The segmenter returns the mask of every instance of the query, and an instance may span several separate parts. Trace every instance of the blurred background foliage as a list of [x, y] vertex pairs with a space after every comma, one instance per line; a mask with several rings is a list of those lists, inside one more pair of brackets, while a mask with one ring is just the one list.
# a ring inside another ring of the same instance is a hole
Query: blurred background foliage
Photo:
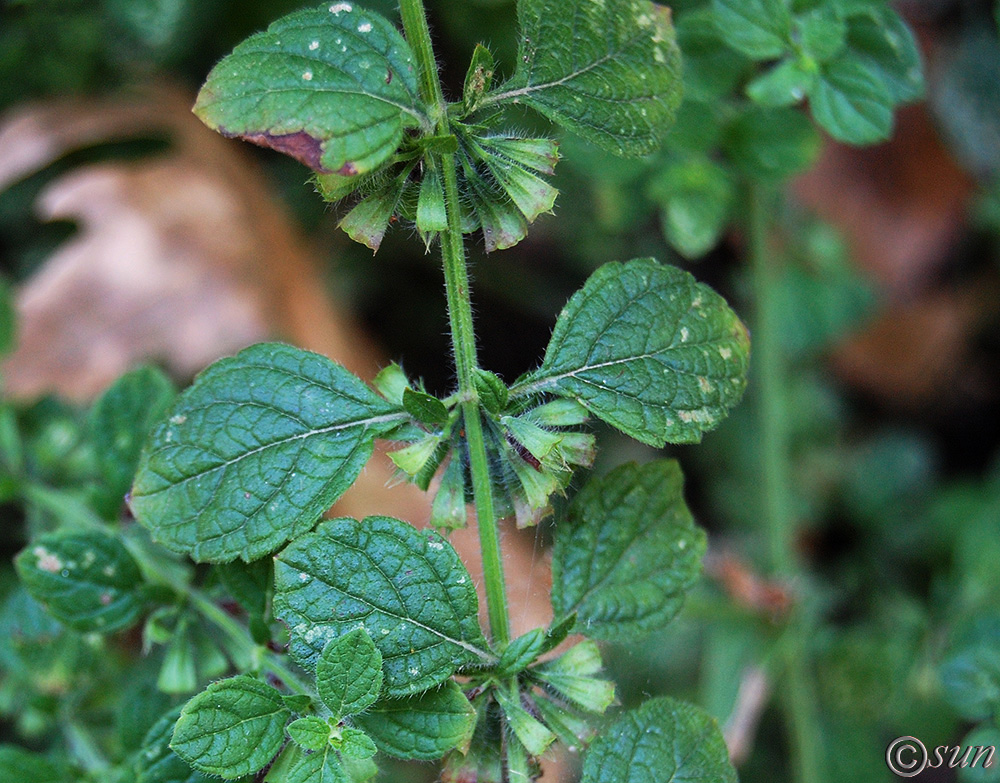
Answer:
[[[723, 53], [699, 18], [699, 0], [681, 0], [673, 7], [685, 61], [686, 100], [663, 150], [645, 161], [614, 159], [573, 138], [562, 138], [556, 216], [539, 218], [526, 242], [490, 257], [471, 247], [482, 363], [509, 381], [538, 361], [557, 310], [597, 265], [647, 254], [685, 267], [716, 288], [753, 324], [755, 301], [747, 258], [742, 178], [779, 183], [785, 196], [772, 207], [772, 249], [779, 255], [780, 344], [788, 365], [786, 415], [798, 572], [792, 580], [771, 578], [761, 525], [759, 386], [752, 381], [745, 403], [699, 446], [672, 449], [686, 470], [689, 502], [712, 535], [706, 577], [669, 633], [639, 648], [609, 649], [623, 704], [660, 692], [694, 699], [720, 718], [745, 782], [792, 779], [789, 700], [807, 699], [816, 753], [827, 780], [890, 780], [883, 753], [891, 738], [910, 733], [932, 746], [995, 737], [1000, 691], [1000, 127], [1000, 51], [997, 6], [985, 0], [916, 0], [895, 5], [916, 32], [926, 67], [926, 102], [901, 111], [893, 141], [858, 151], [830, 141], [796, 109], [764, 110], [739, 98], [753, 64], [735, 51]], [[159, 84], [192, 96], [211, 66], [239, 40], [302, 3], [290, 0], [6, 0], [0, 3], [0, 115], [33, 102], [136, 96]], [[438, 258], [405, 229], [389, 233], [376, 258], [336, 230], [337, 219], [313, 192], [303, 167], [269, 151], [242, 148], [238, 154], [264, 177], [323, 266], [328, 295], [356, 314], [383, 352], [424, 378], [430, 391], [448, 393], [452, 383]], [[2, 581], [8, 597], [0, 613], [0, 709], [3, 738], [45, 747], [66, 709], [86, 709], [126, 748], [171, 702], [140, 678], [115, 683], [116, 660], [129, 654], [128, 639], [109, 656], [33, 608], [5, 568]], [[50, 396], [6, 402], [0, 422], [0, 451], [6, 464], [3, 546], [8, 560], [50, 514], [82, 513], [95, 473], [84, 407]], [[22, 290], [77, 229], [72, 221], [44, 221], [33, 207], [46, 186], [76, 170], [101, 161], [143, 161], [161, 156], [173, 141], [146, 131], [69, 146], [30, 174], [11, 178], [0, 193], [0, 265], [13, 291]], [[508, 0], [432, 0], [429, 7], [447, 83], [457, 97], [474, 44], [483, 40], [509, 69], [516, 53], [514, 3]], [[598, 470], [654, 453], [603, 429]], [[805, 662], [805, 682], [788, 688], [782, 672], [789, 655]], [[62, 698], [71, 674], [88, 681], [73, 707]], [[366, 5], [394, 18], [392, 0], [367, 0]], [[510, 117], [513, 126], [545, 129], [527, 114]], [[17, 340], [5, 310], [0, 341]], [[20, 153], [0, 146], [0, 167]], [[954, 780], [956, 772], [938, 773], [916, 779]], [[158, 652], [143, 664], [156, 676]]]

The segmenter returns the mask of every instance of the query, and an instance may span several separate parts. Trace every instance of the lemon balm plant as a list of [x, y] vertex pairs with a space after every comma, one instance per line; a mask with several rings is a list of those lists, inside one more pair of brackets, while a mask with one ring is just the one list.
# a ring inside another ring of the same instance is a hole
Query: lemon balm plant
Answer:
[[[312, 169], [322, 197], [345, 205], [341, 225], [352, 238], [376, 250], [392, 223], [408, 224], [441, 256], [457, 382], [455, 393], [439, 400], [391, 364], [369, 385], [324, 357], [281, 344], [256, 345], [209, 367], [178, 397], [162, 374], [145, 367], [123, 377], [93, 406], [89, 426], [98, 480], [82, 505], [35, 492], [32, 502], [59, 506], [62, 525], [39, 533], [16, 559], [19, 580], [46, 613], [19, 592], [26, 638], [53, 633], [51, 616], [88, 640], [143, 624], [145, 644], [166, 648], [156, 679], [161, 692], [195, 695], [106, 759], [77, 723], [67, 723], [71, 765], [8, 747], [0, 748], [0, 770], [32, 780], [199, 781], [209, 777], [291, 783], [369, 780], [382, 756], [438, 762], [445, 780], [506, 782], [538, 779], [540, 758], [556, 744], [582, 751], [584, 781], [735, 780], [720, 732], [707, 713], [676, 699], [658, 698], [608, 719], [615, 685], [601, 676], [600, 640], [637, 641], [670, 623], [698, 574], [706, 540], [683, 503], [681, 471], [674, 460], [628, 465], [586, 483], [554, 521], [552, 624], [512, 639], [497, 520], [529, 525], [553, 512], [550, 501], [595, 454], [587, 420], [594, 416], [647, 445], [698, 442], [742, 397], [749, 359], [749, 333], [720, 296], [685, 272], [646, 257], [598, 268], [560, 313], [541, 364], [509, 385], [478, 363], [465, 248], [466, 236], [478, 234], [488, 251], [507, 249], [525, 237], [530, 222], [553, 207], [557, 193], [547, 181], [559, 157], [555, 141], [509, 132], [509, 108], [524, 106], [616, 155], [639, 156], [654, 152], [671, 126], [682, 93], [680, 56], [669, 10], [645, 0], [519, 0], [520, 43], [513, 74], [503, 82], [486, 47], [476, 47], [459, 101], [445, 101], [422, 0], [401, 0], [402, 33], [388, 20], [351, 2], [331, 2], [287, 16], [237, 46], [209, 75], [194, 111], [218, 132], [285, 152]], [[772, 70], [754, 89], [784, 107], [811, 85], [848, 84], [847, 75], [834, 81], [809, 52], [865, 14], [847, 0], [795, 10], [774, 0], [748, 16], [737, 3], [712, 2], [701, 11]], [[377, 438], [395, 443], [391, 456], [402, 474], [433, 495], [430, 533], [390, 517], [320, 520], [364, 468]], [[488, 628], [480, 627], [476, 586], [446, 535], [468, 523], [479, 528]], [[859, 88], [811, 94], [813, 114], [856, 124], [870, 103]], [[0, 444], [13, 470], [16, 425], [5, 407], [0, 418]], [[127, 491], [135, 524], [119, 515], [119, 500]]]
[[[242, 673], [216, 681], [153, 729], [138, 765], [140, 779], [157, 779], [157, 764], [188, 764], [198, 773], [234, 779], [267, 771], [267, 781], [364, 780], [374, 775], [377, 752], [410, 759], [439, 760], [453, 779], [526, 780], [538, 777], [538, 758], [557, 740], [575, 748], [586, 744], [614, 696], [593, 641], [582, 641], [555, 658], [547, 656], [572, 632], [595, 639], [641, 637], [669, 622], [697, 573], [705, 539], [685, 509], [675, 462], [629, 465], [585, 487], [558, 526], [552, 625], [511, 640], [496, 519], [508, 515], [528, 525], [547, 512], [551, 494], [566, 488], [574, 467], [592, 462], [593, 438], [580, 426], [595, 415], [645, 443], [692, 442], [718, 422], [743, 393], [748, 353], [747, 331], [719, 296], [686, 273], [646, 258], [603, 266], [564, 307], [541, 366], [509, 386], [477, 363], [463, 236], [480, 230], [488, 250], [507, 248], [524, 237], [528, 223], [553, 206], [556, 192], [544, 179], [558, 160], [554, 142], [500, 132], [500, 110], [521, 103], [622, 156], [648, 153], [668, 128], [680, 97], [679, 56], [668, 11], [643, 0], [562, 3], [522, 0], [520, 60], [511, 79], [496, 86], [489, 51], [477, 48], [460, 102], [448, 104], [443, 96], [421, 1], [401, 3], [404, 36], [386, 19], [346, 1], [300, 11], [241, 44], [211, 73], [194, 110], [211, 128], [286, 152], [312, 168], [324, 197], [355, 202], [341, 224], [350, 235], [376, 249], [390, 221], [412, 221], [427, 244], [441, 247], [458, 387], [445, 401], [429, 395], [392, 365], [370, 387], [324, 357], [279, 344], [256, 345], [207, 369], [165, 412], [142, 452], [128, 503], [147, 533], [59, 532], [37, 538], [18, 558], [21, 579], [55, 616], [81, 630], [113, 631], [135, 623], [156, 587], [174, 590], [227, 635], [226, 652]], [[721, 735], [707, 715], [682, 702], [660, 698], [622, 716], [589, 748], [583, 774], [591, 781], [641, 779], [647, 769], [712, 780], [732, 777]], [[446, 538], [391, 518], [318, 520], [361, 471], [378, 437], [401, 443], [392, 455], [400, 470], [426, 489], [440, 473], [431, 522], [444, 530], [465, 524], [470, 500], [481, 540], [489, 629], [479, 627], [476, 586]], [[213, 567], [219, 581], [249, 608], [246, 630], [200, 589], [173, 575], [147, 550], [157, 545]], [[116, 392], [161, 400], [154, 374], [127, 378]], [[270, 612], [288, 628], [288, 655], [271, 652]]]

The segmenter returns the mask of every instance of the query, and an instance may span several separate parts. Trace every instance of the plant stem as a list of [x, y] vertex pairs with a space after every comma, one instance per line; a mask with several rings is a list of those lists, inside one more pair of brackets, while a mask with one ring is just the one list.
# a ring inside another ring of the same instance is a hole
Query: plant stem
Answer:
[[110, 764], [89, 732], [74, 719], [69, 716], [65, 716], [61, 722], [63, 735], [73, 757], [83, 769], [90, 773], [102, 774], [108, 771]]
[[442, 161], [446, 206], [450, 228], [442, 236], [446, 288], [454, 354], [456, 358], [466, 443], [468, 450], [483, 568], [486, 597], [491, 632], [495, 643], [502, 646], [509, 642], [510, 634], [502, 559], [493, 499], [492, 482], [482, 426], [480, 405], [473, 374], [477, 364], [468, 280], [458, 208], [457, 180], [454, 155], [444, 155]]
[[430, 105], [432, 118], [438, 125], [439, 133], [447, 133], [446, 106], [434, 56], [423, 0], [400, 0], [400, 12], [407, 40], [414, 52], [417, 64], [420, 94], [424, 101]]
[[[768, 245], [768, 193], [759, 185], [750, 185], [750, 249], [756, 310], [756, 322], [753, 329], [758, 422], [761, 434], [762, 486], [762, 509], [766, 526], [771, 571], [779, 578], [790, 580], [801, 571], [794, 545], [795, 528], [791, 487], [789, 414], [786, 394], [790, 378], [780, 340], [781, 303], [778, 297], [779, 266], [777, 256]], [[808, 607], [799, 605], [790, 619], [786, 633], [791, 636], [782, 675], [788, 690], [784, 704], [790, 729], [795, 780], [799, 783], [822, 783], [821, 749], [822, 735], [819, 729], [814, 690], [811, 682], [808, 636], [811, 632]]]
[[777, 282], [781, 271], [767, 245], [767, 195], [760, 186], [752, 186], [750, 194], [750, 248], [756, 310], [756, 322], [753, 330], [758, 423], [761, 433], [762, 488], [763, 514], [766, 526], [771, 567], [775, 575], [786, 578], [795, 572], [797, 566], [793, 545], [793, 516], [790, 488], [788, 416], [786, 394], [788, 374], [780, 343], [780, 307]]
[[[452, 343], [459, 386], [458, 396], [462, 411], [482, 558], [487, 608], [494, 643], [504, 647], [509, 641], [510, 633], [502, 559], [493, 498], [492, 482], [481, 419], [481, 408], [474, 378], [478, 364], [468, 276], [460, 214], [455, 154], [445, 153], [436, 158], [442, 172], [448, 228], [441, 234], [442, 255]], [[423, 0], [400, 0], [401, 14], [407, 39], [416, 55], [422, 97], [432, 105], [439, 135], [449, 134], [447, 110], [433, 53]]]
[[158, 561], [157, 554], [147, 550], [142, 540], [126, 531], [122, 537], [126, 545], [141, 564], [144, 572], [150, 577], [166, 585], [177, 594], [184, 598], [207, 620], [217, 627], [226, 636], [242, 658], [253, 662], [279, 679], [291, 690], [297, 693], [314, 696], [314, 690], [308, 685], [276, 655], [267, 648], [257, 644], [250, 638], [248, 630], [201, 591], [181, 578], [171, 569], [163, 567]]
[[261, 667], [280, 679], [285, 686], [298, 693], [313, 696], [313, 689], [306, 684], [279, 658], [266, 648], [256, 644], [248, 636], [248, 632], [242, 625], [196, 588], [185, 586], [184, 595], [203, 617], [218, 627], [243, 654], [248, 656], [250, 660], [259, 661]]
[[823, 735], [820, 729], [814, 684], [811, 675], [811, 657], [805, 632], [811, 626], [800, 617], [794, 628], [790, 629], [795, 637], [795, 643], [790, 647], [784, 676], [787, 689], [785, 693], [785, 707], [791, 727], [793, 742], [793, 774], [800, 783], [823, 783], [822, 752]]

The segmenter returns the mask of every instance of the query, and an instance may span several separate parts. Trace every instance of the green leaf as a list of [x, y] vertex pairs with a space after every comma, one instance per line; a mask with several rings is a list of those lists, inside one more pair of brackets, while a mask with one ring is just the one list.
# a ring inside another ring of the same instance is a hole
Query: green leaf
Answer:
[[[707, 6], [686, 12], [677, 19], [677, 41], [683, 54], [685, 100], [680, 107], [676, 125], [667, 140], [668, 145], [673, 143], [674, 136], [679, 132], [683, 115], [691, 109], [691, 104], [697, 101], [713, 102], [728, 96], [740, 81], [750, 65], [750, 61], [742, 54], [726, 46], [722, 35], [718, 30], [712, 9]], [[705, 127], [702, 122], [697, 128], [704, 134]]]
[[557, 735], [562, 743], [569, 747], [577, 747], [588, 744], [592, 738], [597, 732], [590, 720], [581, 717], [561, 703], [551, 700], [543, 695], [535, 700], [535, 705], [545, 724], [551, 728]]
[[171, 746], [175, 753], [203, 773], [230, 779], [257, 772], [269, 763], [279, 751], [284, 741], [284, 727], [290, 715], [279, 692], [274, 688], [248, 675], [238, 676], [215, 682], [185, 705], [175, 727]]
[[360, 627], [338, 638], [331, 640], [324, 648], [317, 662], [316, 673], [317, 688], [321, 698], [337, 720], [364, 711], [376, 701], [383, 683], [382, 656], [367, 632]]
[[797, 16], [794, 21], [793, 38], [798, 41], [806, 55], [820, 62], [828, 61], [844, 47], [847, 29], [844, 19], [832, 8], [820, 5]]
[[354, 783], [364, 783], [376, 776], [378, 769], [374, 762], [370, 759], [356, 759], [346, 755], [341, 755], [341, 763], [348, 775], [350, 781]]
[[284, 783], [350, 783], [350, 779], [340, 760], [336, 751], [328, 745], [318, 751], [300, 756], [291, 764]]
[[721, 733], [714, 719], [695, 706], [669, 698], [663, 697], [650, 700], [637, 709], [625, 713], [595, 738], [584, 761], [582, 783], [736, 783], [737, 776], [728, 759], [728, 753]]
[[582, 425], [589, 419], [587, 409], [574, 400], [568, 399], [555, 399], [530, 410], [523, 415], [542, 426], [555, 426], [560, 427]]
[[592, 640], [585, 640], [572, 647], [553, 661], [543, 663], [543, 668], [551, 672], [562, 673], [578, 676], [589, 676], [598, 674], [603, 666], [599, 647]]
[[405, 129], [428, 124], [418, 100], [413, 53], [398, 31], [380, 15], [354, 7], [352, 2], [327, 2], [318, 8], [298, 11], [271, 24], [267, 31], [253, 36], [240, 44], [211, 71], [193, 111], [210, 127], [229, 137], [238, 137], [288, 154], [317, 171], [351, 176], [367, 172], [385, 161], [400, 145]]
[[850, 18], [847, 35], [848, 48], [885, 82], [895, 103], [911, 102], [920, 98], [924, 95], [924, 80], [920, 52], [912, 31], [894, 10], [883, 4], [870, 4], [863, 14]]
[[157, 681], [157, 688], [166, 694], [181, 694], [194, 692], [198, 687], [198, 681], [195, 657], [194, 641], [186, 623], [181, 624], [172, 637], [166, 650]]
[[65, 783], [69, 779], [65, 769], [45, 757], [14, 745], [0, 745], [0, 778], [7, 781], [29, 783]]
[[852, 144], [862, 145], [883, 141], [889, 137], [892, 127], [892, 94], [882, 77], [860, 60], [847, 54], [823, 66], [819, 79], [809, 94], [811, 111], [817, 122], [837, 140]]
[[210, 778], [197, 771], [175, 754], [169, 744], [180, 709], [175, 708], [156, 722], [143, 739], [140, 752], [137, 756], [136, 769], [136, 783], [209, 783]]
[[779, 179], [786, 178], [811, 167], [817, 158], [821, 147], [820, 135], [802, 112], [789, 108], [768, 108], [756, 106], [743, 111], [727, 126], [723, 146], [737, 167], [753, 178], [768, 179]]
[[405, 759], [437, 760], [453, 749], [466, 745], [470, 740], [475, 727], [476, 713], [455, 681], [448, 681], [443, 687], [425, 692], [413, 698], [382, 700], [371, 710], [354, 718], [354, 722], [374, 740], [379, 749], [393, 756]]
[[467, 513], [465, 489], [465, 477], [460, 460], [452, 456], [442, 473], [439, 487], [432, 504], [430, 523], [435, 528], [448, 530], [466, 527], [467, 521]]
[[615, 701], [615, 687], [612, 682], [594, 677], [602, 668], [600, 652], [595, 642], [587, 640], [576, 645], [555, 660], [543, 663], [532, 670], [532, 674], [556, 691], [564, 698], [590, 712], [601, 714]]
[[524, 709], [517, 699], [513, 698], [502, 689], [498, 688], [495, 692], [495, 696], [503, 711], [509, 725], [518, 739], [532, 756], [539, 756], [543, 754], [551, 743], [556, 739], [556, 735]]
[[815, 69], [811, 70], [806, 68], [801, 60], [796, 58], [789, 58], [757, 77], [747, 85], [746, 94], [758, 105], [770, 107], [784, 107], [797, 104], [804, 99], [817, 80]]
[[668, 9], [643, 0], [519, 0], [518, 13], [522, 34], [518, 66], [512, 79], [491, 97], [494, 102], [524, 103], [594, 143], [619, 155], [636, 156], [654, 151], [673, 119], [681, 95], [680, 58]]
[[447, 229], [447, 220], [443, 184], [437, 168], [428, 167], [421, 181], [415, 220], [418, 229], [424, 237], [425, 245], [429, 248], [430, 239], [433, 234]]
[[491, 51], [481, 44], [476, 44], [465, 80], [463, 94], [463, 103], [467, 112], [473, 111], [481, 98], [490, 89], [495, 71], [495, 64]]
[[507, 436], [519, 444], [538, 461], [544, 460], [553, 449], [557, 447], [562, 437], [560, 433], [543, 429], [526, 418], [511, 416], [503, 416], [500, 423], [506, 431]]
[[604, 477], [589, 482], [574, 499], [563, 522], [557, 527], [553, 558], [553, 606], [559, 618], [577, 612], [576, 630], [594, 638], [624, 640], [638, 639], [665, 626], [679, 612], [685, 593], [698, 577], [706, 545], [705, 533], [696, 527], [682, 497], [682, 474], [676, 461], [659, 460], [640, 466], [632, 463], [621, 466]]
[[297, 713], [304, 713], [313, 710], [313, 698], [305, 694], [286, 694], [282, 697], [286, 707], [291, 711]]
[[397, 467], [409, 476], [416, 476], [421, 473], [438, 450], [441, 443], [441, 437], [435, 435], [426, 437], [401, 449], [390, 452], [389, 457]]
[[623, 263], [608, 263], [597, 270], [567, 304], [558, 319], [541, 367], [515, 389], [517, 394], [548, 392], [578, 400], [598, 417], [644, 443], [660, 447], [666, 442], [683, 443], [698, 442], [703, 432], [714, 428], [739, 400], [745, 388], [749, 346], [747, 330], [720, 296], [685, 272], [649, 259], [638, 259]]
[[132, 511], [157, 541], [173, 551], [188, 554], [197, 561], [226, 562], [236, 558], [254, 561], [310, 529], [322, 513], [350, 486], [370, 456], [375, 438], [391, 429], [404, 416], [339, 365], [322, 356], [283, 344], [255, 345], [206, 369], [168, 411], [168, 418], [155, 427], [141, 459], [131, 498]]
[[330, 724], [320, 718], [313, 716], [306, 716], [295, 720], [287, 726], [288, 735], [299, 746], [307, 750], [320, 751], [328, 745], [331, 737]]
[[544, 628], [536, 628], [513, 640], [504, 651], [497, 666], [498, 677], [509, 677], [517, 674], [524, 670], [532, 663], [546, 650], [548, 638]]
[[90, 413], [89, 421], [97, 464], [102, 478], [101, 495], [113, 503], [112, 508], [116, 516], [123, 499], [130, 488], [144, 442], [153, 425], [160, 420], [176, 393], [170, 380], [156, 367], [142, 366], [120, 377], [95, 403]]
[[289, 783], [289, 773], [300, 762], [304, 755], [304, 750], [294, 743], [287, 743], [272, 764], [263, 780], [263, 783]]
[[344, 727], [339, 741], [336, 745], [343, 757], [359, 760], [372, 758], [377, 753], [377, 747], [372, 739], [362, 731], [348, 727]]
[[446, 423], [448, 419], [448, 410], [440, 400], [433, 396], [407, 387], [403, 394], [403, 408], [420, 422], [431, 425], [442, 424]]
[[404, 522], [386, 517], [370, 517], [360, 522], [348, 518], [325, 522], [315, 532], [297, 539], [276, 558], [275, 575], [276, 585], [275, 612], [290, 628], [292, 657], [312, 669], [327, 642], [362, 627], [369, 634], [383, 657], [384, 685], [388, 696], [402, 696], [420, 692], [443, 682], [461, 666], [480, 662], [489, 657], [477, 618], [478, 602], [473, 582], [451, 544], [430, 531], [419, 532]]
[[735, 197], [735, 186], [728, 171], [707, 157], [697, 157], [690, 160], [676, 163], [665, 168], [652, 186], [653, 193], [663, 206], [663, 221], [664, 233], [673, 246], [686, 258], [699, 258], [714, 247], [728, 222]]
[[761, 60], [777, 58], [783, 55], [788, 47], [791, 27], [791, 15], [786, 0], [712, 0], [711, 4], [717, 31], [726, 43], [735, 49], [753, 58]]
[[222, 584], [232, 597], [252, 616], [262, 617], [265, 613], [269, 596], [273, 589], [273, 561], [269, 558], [263, 558], [249, 563], [233, 562], [216, 566], [216, 571]]
[[340, 221], [339, 226], [351, 239], [370, 248], [373, 252], [377, 252], [391, 221], [397, 210], [402, 192], [396, 181], [390, 181], [382, 190], [366, 197], [359, 203]]
[[146, 604], [143, 588], [143, 577], [135, 561], [118, 538], [104, 533], [57, 532], [37, 538], [17, 556], [15, 563], [20, 580], [33, 598], [45, 605], [49, 613], [73, 629], [84, 632], [110, 633], [130, 627], [138, 620]]
[[508, 387], [495, 373], [476, 367], [473, 372], [473, 380], [483, 406], [491, 413], [498, 415], [506, 408], [509, 395]]
[[973, 721], [982, 720], [994, 715], [1000, 707], [1000, 615], [992, 613], [977, 618], [957, 635], [940, 666], [939, 673], [945, 698], [952, 707], [963, 717]]
[[591, 713], [602, 714], [615, 702], [615, 686], [612, 682], [587, 676], [583, 676], [554, 672], [548, 672], [539, 670], [538, 677], [543, 680], [564, 698]]
[[395, 363], [391, 363], [380, 371], [373, 381], [373, 386], [385, 399], [394, 404], [401, 407], [405, 391], [409, 386], [409, 381], [401, 367]]

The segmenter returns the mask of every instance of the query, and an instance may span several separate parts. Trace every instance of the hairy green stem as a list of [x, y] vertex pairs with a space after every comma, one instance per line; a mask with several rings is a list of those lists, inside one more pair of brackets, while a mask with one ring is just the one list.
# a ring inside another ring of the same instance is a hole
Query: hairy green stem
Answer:
[[[486, 599], [491, 633], [496, 644], [503, 646], [509, 642], [510, 632], [502, 559], [493, 498], [492, 482], [481, 419], [481, 408], [474, 378], [478, 363], [458, 194], [455, 154], [446, 153], [434, 158], [442, 172], [448, 228], [441, 235], [442, 256], [452, 343], [459, 386], [458, 396], [462, 411], [482, 558]], [[447, 110], [433, 53], [423, 0], [400, 0], [401, 14], [407, 39], [416, 56], [422, 98], [431, 104], [439, 135], [449, 134]]]
[[466, 442], [468, 449], [473, 492], [483, 565], [484, 581], [490, 626], [494, 642], [502, 646], [508, 644], [510, 633], [502, 559], [493, 499], [492, 483], [481, 420], [481, 408], [474, 380], [474, 371], [478, 367], [468, 278], [460, 220], [455, 156], [447, 153], [440, 158], [441, 162], [449, 227], [442, 235], [442, 250], [450, 324], [457, 371]]
[[400, 0], [400, 13], [407, 40], [414, 52], [417, 61], [418, 81], [421, 97], [431, 108], [432, 119], [438, 126], [439, 133], [446, 133], [446, 106], [434, 56], [423, 0]]
[[[769, 195], [760, 185], [752, 185], [750, 191], [750, 250], [756, 308], [754, 343], [756, 397], [758, 424], [761, 433], [762, 507], [767, 535], [771, 570], [775, 576], [787, 580], [799, 573], [800, 567], [794, 545], [795, 528], [791, 484], [791, 445], [787, 391], [790, 378], [780, 341], [780, 301], [777, 294], [780, 268], [776, 254], [768, 247], [768, 221]], [[810, 627], [803, 607], [798, 607], [787, 631], [793, 637], [782, 673], [788, 693], [784, 703], [790, 729], [795, 779], [800, 783], [822, 783], [821, 740], [806, 638]]]

